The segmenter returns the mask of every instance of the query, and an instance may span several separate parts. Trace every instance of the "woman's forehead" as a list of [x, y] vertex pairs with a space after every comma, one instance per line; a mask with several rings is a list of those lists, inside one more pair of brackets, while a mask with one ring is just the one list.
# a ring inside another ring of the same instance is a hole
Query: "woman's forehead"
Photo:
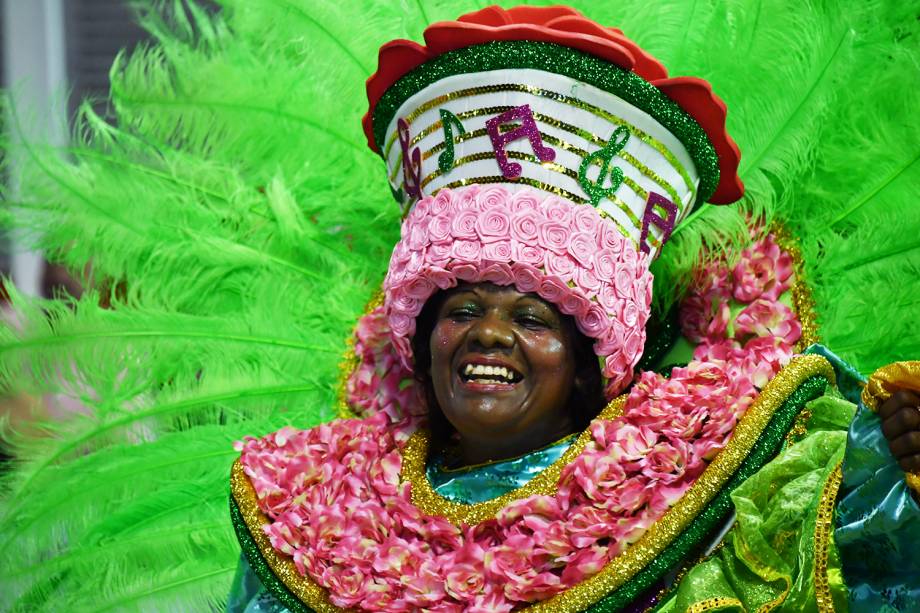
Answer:
[[543, 299], [538, 294], [521, 292], [514, 285], [498, 285], [487, 282], [479, 283], [463, 283], [445, 293], [447, 299], [456, 296], [468, 297], [474, 295], [484, 299], [513, 302], [533, 302], [545, 306], [553, 311], [557, 311], [555, 305]]

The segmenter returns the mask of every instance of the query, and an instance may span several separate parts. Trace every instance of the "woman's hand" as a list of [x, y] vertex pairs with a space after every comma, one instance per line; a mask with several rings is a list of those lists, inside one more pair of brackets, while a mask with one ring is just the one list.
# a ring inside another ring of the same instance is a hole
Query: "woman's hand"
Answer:
[[878, 413], [882, 421], [882, 429], [893, 455], [902, 469], [909, 473], [920, 473], [920, 394], [904, 390], [900, 390], [891, 395], [889, 399], [880, 405]]

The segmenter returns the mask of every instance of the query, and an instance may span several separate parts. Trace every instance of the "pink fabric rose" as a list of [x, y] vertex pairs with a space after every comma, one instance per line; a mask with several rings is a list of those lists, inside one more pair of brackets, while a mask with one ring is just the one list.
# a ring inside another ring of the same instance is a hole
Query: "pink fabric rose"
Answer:
[[480, 263], [482, 246], [478, 241], [472, 240], [457, 240], [452, 243], [451, 253], [452, 257], [458, 261], [473, 264]]
[[576, 270], [577, 264], [573, 259], [566, 255], [560, 255], [551, 251], [545, 251], [544, 256], [543, 267], [547, 274], [557, 276], [567, 281], [572, 279]]
[[508, 192], [503, 186], [494, 186], [482, 187], [477, 197], [477, 202], [480, 211], [488, 211], [494, 208], [504, 205], [510, 201], [510, 196]]
[[521, 262], [515, 262], [511, 267], [515, 285], [519, 291], [526, 293], [533, 293], [538, 291], [543, 277], [542, 272], [537, 268], [531, 265]]
[[568, 252], [583, 268], [590, 269], [593, 267], [594, 254], [597, 250], [594, 237], [586, 232], [574, 232], [571, 236], [568, 248]]
[[539, 286], [538, 293], [541, 298], [554, 304], [560, 303], [563, 298], [569, 294], [571, 290], [563, 280], [557, 277], [551, 276], [544, 276]]
[[488, 265], [481, 271], [480, 280], [486, 282], [501, 286], [511, 285], [514, 280], [514, 275], [509, 265], [503, 262], [496, 262]]
[[496, 240], [498, 241], [488, 243], [483, 246], [481, 254], [482, 259], [487, 260], [503, 262], [509, 262], [512, 258], [512, 246], [510, 241], [504, 240]]
[[531, 264], [542, 265], [544, 254], [543, 250], [536, 246], [513, 240], [512, 243], [512, 258], [517, 262]]
[[451, 230], [452, 236], [456, 239], [470, 240], [477, 239], [476, 228], [476, 224], [478, 216], [478, 212], [474, 210], [466, 209], [457, 212], [451, 221]]
[[495, 206], [481, 212], [477, 219], [476, 227], [477, 233], [481, 240], [486, 243], [494, 241], [508, 238], [511, 227], [511, 218], [507, 210], [502, 206]]
[[510, 229], [510, 234], [512, 238], [526, 244], [532, 244], [537, 241], [539, 234], [539, 227], [544, 221], [536, 211], [529, 209], [516, 211], [511, 218]]
[[564, 223], [554, 220], [550, 220], [541, 223], [539, 230], [539, 239], [541, 246], [554, 252], [560, 256], [566, 253], [570, 235], [570, 231]]
[[445, 214], [430, 218], [428, 225], [428, 236], [433, 243], [443, 243], [451, 240], [451, 219]]

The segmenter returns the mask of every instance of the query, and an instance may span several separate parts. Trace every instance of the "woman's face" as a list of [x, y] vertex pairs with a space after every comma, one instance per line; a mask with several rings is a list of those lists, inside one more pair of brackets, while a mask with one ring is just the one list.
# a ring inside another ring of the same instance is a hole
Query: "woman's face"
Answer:
[[430, 340], [432, 386], [439, 405], [444, 415], [464, 439], [478, 440], [490, 446], [505, 441], [511, 449], [531, 442], [539, 447], [572, 430], [572, 419], [568, 404], [575, 378], [575, 331], [569, 319], [561, 316], [554, 306], [533, 295], [519, 292], [512, 286], [500, 286], [484, 283], [463, 285], [449, 293], [441, 304]]

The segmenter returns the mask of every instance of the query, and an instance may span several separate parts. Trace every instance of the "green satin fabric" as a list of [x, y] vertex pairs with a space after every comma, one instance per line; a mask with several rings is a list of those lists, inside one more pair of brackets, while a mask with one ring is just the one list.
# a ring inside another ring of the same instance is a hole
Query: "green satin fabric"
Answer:
[[[732, 495], [736, 511], [734, 524], [718, 550], [711, 557], [692, 566], [659, 609], [668, 613], [685, 611], [696, 605], [701, 609], [706, 602], [718, 610], [753, 611], [772, 602], [785, 611], [816, 611], [814, 572], [815, 564], [815, 529], [820, 498], [830, 475], [843, 458], [847, 437], [847, 426], [853, 416], [854, 406], [842, 398], [827, 395], [812, 402], [806, 408], [813, 414], [807, 424], [808, 435], [791, 446], [737, 489]], [[847, 593], [841, 575], [838, 554], [831, 538], [827, 552], [831, 594], [837, 611], [847, 611]], [[722, 606], [714, 607], [713, 599], [721, 599]]]
[[575, 440], [576, 435], [572, 435], [552, 445], [516, 458], [473, 467], [451, 470], [444, 468], [445, 457], [440, 455], [430, 462], [425, 472], [434, 490], [442, 496], [452, 501], [467, 504], [481, 502], [492, 499], [514, 490], [526, 484], [538, 474], [560, 458]]

